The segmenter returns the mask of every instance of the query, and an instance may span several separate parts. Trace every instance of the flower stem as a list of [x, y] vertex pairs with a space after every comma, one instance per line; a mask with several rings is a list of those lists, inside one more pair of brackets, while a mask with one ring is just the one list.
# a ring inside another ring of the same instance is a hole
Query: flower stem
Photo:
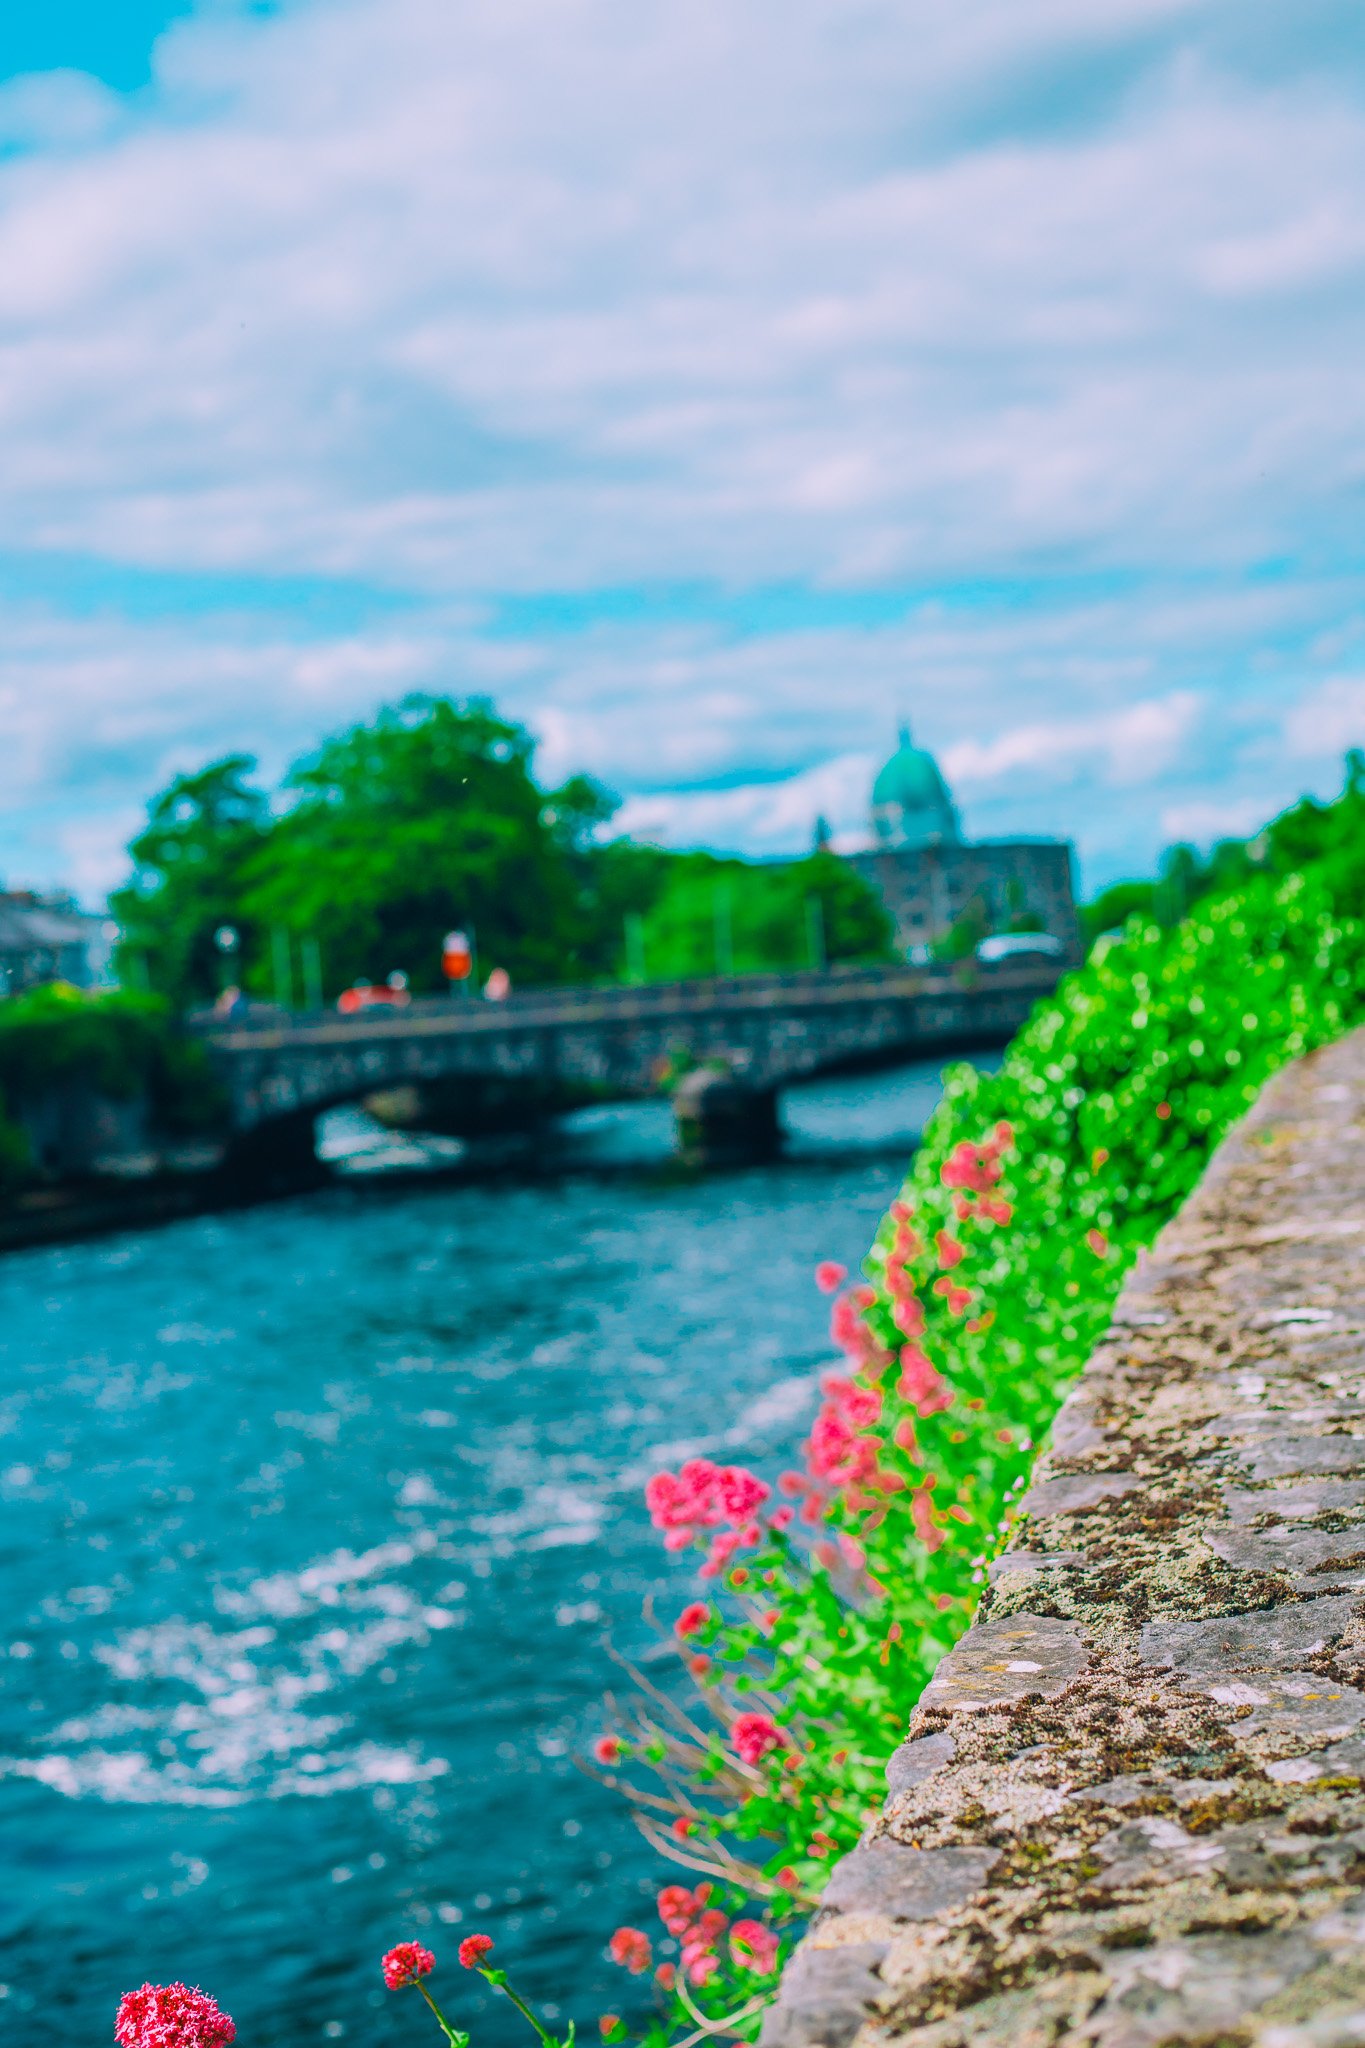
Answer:
[[481, 1972], [490, 1983], [502, 1991], [524, 2016], [535, 2031], [545, 2048], [557, 2048], [556, 2040], [538, 2019], [532, 2010], [512, 1988], [508, 1982], [504, 1972], [485, 1970]]
[[462, 2048], [462, 2044], [467, 2044], [469, 2037], [451, 2026], [422, 1981], [416, 1980], [418, 1989], [436, 2018], [452, 2048]]

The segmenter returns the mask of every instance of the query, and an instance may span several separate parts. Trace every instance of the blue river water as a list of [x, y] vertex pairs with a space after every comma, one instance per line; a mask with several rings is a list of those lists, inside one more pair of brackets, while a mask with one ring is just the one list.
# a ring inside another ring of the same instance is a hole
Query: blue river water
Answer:
[[[575, 1765], [602, 1726], [601, 1697], [619, 1678], [607, 1650], [646, 1651], [645, 1597], [671, 1615], [693, 1588], [688, 1563], [663, 1556], [641, 1504], [648, 1472], [696, 1452], [777, 1468], [799, 1444], [830, 1349], [811, 1269], [822, 1256], [857, 1264], [938, 1086], [935, 1070], [807, 1088], [787, 1101], [793, 1156], [766, 1168], [695, 1180], [666, 1167], [667, 1127], [648, 1109], [585, 1118], [558, 1173], [474, 1185], [367, 1178], [282, 1203], [5, 1259], [0, 1269], [0, 2037], [12, 2048], [108, 2041], [119, 1993], [146, 1979], [200, 1982], [234, 2015], [243, 2048], [439, 2038], [415, 1995], [384, 1992], [377, 1959], [395, 1940], [418, 1937], [434, 1948], [451, 2007], [489, 2044], [521, 2039], [522, 2023], [453, 1964], [460, 1935], [480, 1928], [529, 1995], [594, 2039], [601, 2010], [638, 2011], [643, 1989], [604, 1958], [605, 1937], [623, 1920], [655, 1929], [650, 1897], [668, 1876], [616, 1800]], [[330, 1149], [365, 1167], [384, 1147], [341, 1119]]]

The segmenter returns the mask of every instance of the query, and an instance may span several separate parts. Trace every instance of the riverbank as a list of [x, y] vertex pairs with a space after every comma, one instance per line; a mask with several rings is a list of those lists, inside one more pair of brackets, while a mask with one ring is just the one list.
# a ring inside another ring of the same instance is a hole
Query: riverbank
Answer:
[[[268, 1185], [236, 1179], [213, 1164], [27, 1190], [0, 1206], [0, 1254], [156, 1228], [176, 1222], [354, 1186], [393, 1193], [424, 1186], [548, 1186], [578, 1175], [601, 1179], [646, 1176], [686, 1183], [718, 1170], [688, 1165], [677, 1156], [671, 1106], [662, 1101], [595, 1106], [529, 1136], [469, 1143], [390, 1130], [354, 1106], [319, 1120], [317, 1164], [291, 1177], [285, 1173]], [[784, 1096], [784, 1163], [795, 1166], [885, 1161], [891, 1181], [904, 1167], [941, 1092], [941, 1064], [935, 1060], [871, 1077], [852, 1076], [805, 1084]], [[974, 1063], [987, 1070], [999, 1063], [988, 1054]]]
[[835, 2048], [871, 2018], [879, 2042], [921, 2048], [1005, 2048], [1023, 2038], [1117, 2047], [1148, 2041], [1345, 2042], [1365, 1989], [1355, 1928], [1365, 1901], [1359, 1880], [1365, 1645], [1360, 1618], [1365, 1382], [1358, 1253], [1365, 1203], [1365, 1034], [1358, 1032], [1276, 1077], [1122, 1293], [1109, 1331], [1063, 1411], [973, 1626], [936, 1671], [886, 1772], [892, 1792], [880, 1821], [836, 1870], [763, 2033], [765, 2048]]

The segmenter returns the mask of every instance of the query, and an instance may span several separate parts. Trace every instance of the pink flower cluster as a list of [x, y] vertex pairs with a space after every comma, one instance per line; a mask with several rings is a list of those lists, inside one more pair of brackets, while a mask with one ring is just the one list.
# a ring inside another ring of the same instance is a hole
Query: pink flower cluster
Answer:
[[651, 1946], [648, 1936], [641, 1931], [630, 1927], [623, 1926], [617, 1929], [610, 1938], [609, 1951], [612, 1960], [625, 1968], [632, 1974], [641, 1974], [649, 1968], [652, 1958]]
[[381, 1966], [385, 1984], [391, 1991], [416, 1982], [430, 1973], [435, 1966], [435, 1955], [428, 1949], [414, 1941], [399, 1943], [382, 1957]]
[[735, 1921], [730, 1931], [730, 1947], [732, 1956], [737, 1966], [759, 1975], [771, 1975], [776, 1968], [779, 1943], [775, 1933], [758, 1921], [746, 1918]]
[[658, 1911], [666, 1929], [680, 1941], [684, 1974], [692, 1984], [704, 1985], [715, 1975], [720, 1965], [716, 1947], [730, 1925], [723, 1911], [707, 1906], [711, 1891], [710, 1884], [701, 1884], [693, 1891], [682, 1885], [669, 1885], [658, 1893]]
[[114, 2035], [121, 2048], [225, 2048], [236, 2039], [234, 2020], [221, 2011], [214, 1999], [197, 1988], [176, 1982], [164, 1986], [147, 1983], [121, 1997], [115, 2021]]
[[685, 1461], [676, 1474], [665, 1471], [653, 1475], [646, 1485], [645, 1498], [654, 1526], [664, 1531], [665, 1548], [676, 1551], [710, 1535], [707, 1559], [701, 1567], [701, 1576], [716, 1577], [738, 1548], [758, 1543], [762, 1534], [756, 1515], [771, 1494], [767, 1484], [743, 1466], [720, 1466], [702, 1458]]
[[946, 1188], [968, 1190], [978, 1193], [988, 1193], [1001, 1179], [1000, 1157], [1013, 1146], [1013, 1129], [1007, 1122], [997, 1124], [990, 1138], [981, 1143], [963, 1140], [955, 1146], [940, 1171], [941, 1182]]
[[755, 1711], [738, 1715], [731, 1729], [731, 1741], [737, 1756], [745, 1763], [752, 1766], [774, 1751], [787, 1747], [787, 1737], [770, 1717]]
[[[870, 1495], [897, 1490], [901, 1483], [898, 1477], [880, 1466], [878, 1438], [864, 1433], [879, 1421], [884, 1403], [881, 1389], [833, 1373], [822, 1380], [823, 1401], [806, 1444], [807, 1468], [817, 1487], [842, 1493], [849, 1506], [855, 1509], [868, 1505]], [[815, 1521], [824, 1511], [818, 1491], [808, 1498], [804, 1519]]]
[[890, 1354], [879, 1344], [866, 1318], [866, 1311], [876, 1300], [875, 1290], [867, 1286], [858, 1286], [838, 1296], [831, 1307], [830, 1337], [852, 1362], [855, 1368], [875, 1378], [890, 1364]]

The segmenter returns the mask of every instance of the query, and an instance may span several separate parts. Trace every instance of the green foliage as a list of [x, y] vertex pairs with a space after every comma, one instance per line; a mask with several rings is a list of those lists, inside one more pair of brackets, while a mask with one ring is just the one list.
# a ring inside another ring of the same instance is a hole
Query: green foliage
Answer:
[[[611, 814], [612, 801], [583, 777], [547, 795], [531, 775], [533, 743], [523, 728], [502, 719], [481, 699], [460, 706], [445, 699], [409, 698], [402, 706], [325, 743], [313, 759], [294, 770], [287, 786], [296, 799], [268, 836], [250, 870], [243, 907], [258, 925], [315, 934], [333, 986], [402, 970], [418, 992], [442, 989], [441, 936], [454, 924], [474, 931], [482, 970], [501, 964], [518, 980], [552, 982], [581, 976], [590, 966], [578, 929], [587, 883], [589, 834]], [[246, 979], [265, 993], [270, 987], [269, 962], [251, 961]]]
[[155, 1126], [171, 1135], [208, 1128], [220, 1119], [223, 1104], [202, 1048], [178, 1034], [164, 1001], [148, 996], [116, 991], [90, 994], [58, 982], [0, 1004], [0, 1184], [21, 1179], [28, 1165], [25, 1147], [14, 1122], [23, 1108], [60, 1088], [76, 1086], [122, 1101], [145, 1095]]
[[1105, 933], [1121, 929], [1131, 917], [1153, 918], [1157, 885], [1152, 881], [1121, 881], [1110, 886], [1079, 910], [1084, 939], [1088, 946]]
[[[276, 952], [286, 942], [297, 996], [304, 936], [317, 943], [327, 991], [402, 970], [417, 993], [442, 990], [441, 940], [452, 926], [473, 930], [483, 971], [500, 964], [518, 981], [549, 983], [618, 973], [622, 966], [624, 917], [653, 900], [671, 857], [658, 849], [596, 840], [616, 801], [587, 776], [546, 791], [534, 780], [531, 736], [484, 701], [414, 697], [335, 738], [293, 769], [275, 806], [249, 779], [254, 763], [237, 755], [173, 782], [150, 806], [148, 826], [132, 844], [135, 878], [111, 900], [124, 932], [119, 958], [124, 979], [152, 986], [180, 1008], [211, 1002], [229, 976], [258, 996], [275, 996]], [[228, 961], [215, 949], [214, 934], [224, 924], [236, 928], [241, 944]]]
[[1249, 857], [1263, 861], [1274, 873], [1290, 873], [1313, 866], [1339, 912], [1352, 916], [1365, 915], [1365, 754], [1354, 748], [1346, 756], [1346, 781], [1341, 795], [1329, 805], [1308, 797], [1276, 819], [1248, 848]]
[[122, 979], [133, 986], [148, 986], [167, 996], [177, 1008], [212, 1000], [221, 985], [221, 962], [214, 946], [214, 931], [227, 922], [241, 928], [243, 952], [250, 954], [260, 938], [242, 907], [247, 871], [267, 835], [269, 819], [266, 795], [248, 781], [256, 763], [247, 755], [231, 755], [192, 775], [179, 775], [149, 806], [148, 825], [129, 846], [135, 873], [130, 883], [110, 897], [110, 907], [123, 932], [116, 959]]
[[[946, 932], [932, 944], [931, 952], [937, 961], [952, 963], [973, 958], [978, 946], [990, 933], [990, 921], [984, 904], [980, 898], [974, 898], [953, 922]], [[1037, 928], [1011, 922], [1010, 930]]]
[[[1279, 1065], [1335, 1037], [1365, 1015], [1365, 923], [1339, 913], [1337, 871], [1259, 878], [1237, 893], [1206, 902], [1175, 930], [1135, 920], [1037, 1008], [996, 1074], [955, 1068], [905, 1186], [877, 1234], [862, 1287], [840, 1302], [834, 1326], [850, 1364], [826, 1389], [801, 1480], [805, 1542], [768, 1513], [709, 1582], [708, 1619], [687, 1645], [706, 1654], [692, 1726], [714, 1725], [699, 1741], [643, 1716], [626, 1732], [632, 1761], [653, 1765], [681, 1795], [693, 1868], [707, 1857], [732, 1909], [744, 1895], [767, 1897], [779, 1915], [804, 1909], [879, 1804], [883, 1762], [936, 1663], [965, 1627], [1057, 1408], [1104, 1329], [1125, 1272], [1195, 1185], [1211, 1150]], [[737, 1765], [730, 1733], [737, 1715], [758, 1706], [774, 1718], [783, 1742], [755, 1768]], [[1315, 843], [1333, 849], [1337, 833], [1317, 818]], [[690, 2030], [690, 2016], [679, 2009], [668, 2030]]]
[[763, 865], [698, 853], [672, 856], [664, 870], [661, 890], [644, 919], [643, 944], [645, 969], [650, 980], [672, 980], [720, 973], [791, 970], [820, 965], [820, 951], [830, 964], [891, 958], [891, 924], [875, 892], [845, 863], [821, 849], [801, 861]]
[[1155, 881], [1125, 881], [1112, 885], [1080, 910], [1086, 942], [1123, 925], [1135, 913], [1170, 927], [1176, 925], [1202, 901], [1243, 888], [1260, 873], [1287, 876], [1313, 869], [1336, 907], [1347, 915], [1365, 915], [1365, 753], [1353, 748], [1346, 756], [1344, 789], [1330, 804], [1306, 796], [1249, 840], [1226, 839], [1216, 843], [1206, 857], [1187, 844], [1172, 845], [1162, 856]]

